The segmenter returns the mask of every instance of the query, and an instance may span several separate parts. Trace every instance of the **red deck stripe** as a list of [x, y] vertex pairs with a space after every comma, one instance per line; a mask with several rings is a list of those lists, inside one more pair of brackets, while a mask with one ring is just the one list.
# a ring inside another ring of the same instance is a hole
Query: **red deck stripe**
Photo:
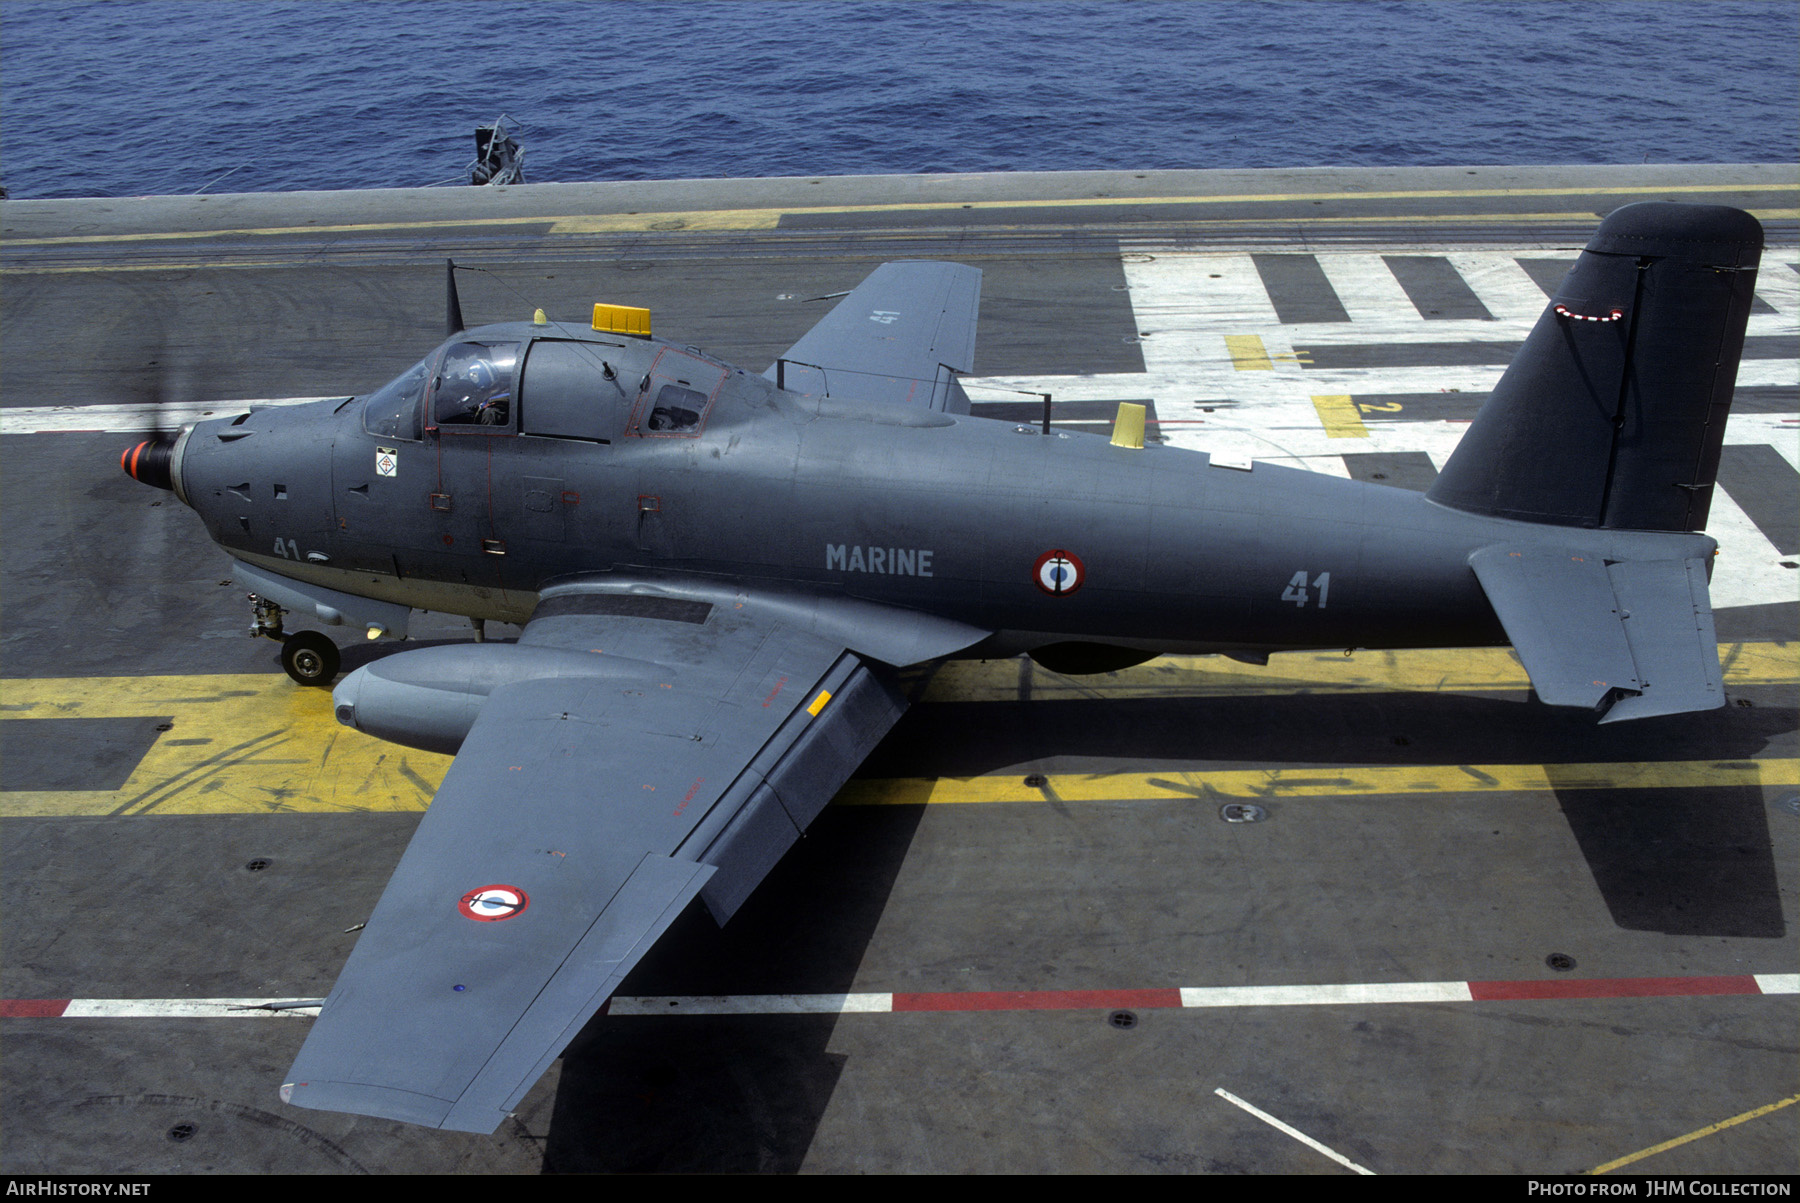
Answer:
[[27, 1017], [61, 1017], [71, 1000], [62, 1000], [0, 1000], [0, 1018]]
[[[1760, 995], [1762, 990], [1753, 975], [1468, 982], [1467, 987], [1473, 1001], [1539, 1000], [1601, 998]], [[1090, 1010], [1180, 1008], [1184, 1005], [1179, 988], [1113, 990], [895, 993], [891, 995], [893, 1012], [958, 1012], [1086, 1009]], [[0, 1018], [55, 1018], [65, 1016], [72, 1000], [0, 999]], [[1239, 1006], [1275, 1005], [1246, 999]]]
[[1179, 1008], [1182, 1004], [1179, 988], [1125, 990], [917, 993], [894, 993], [892, 1008], [895, 1012], [1064, 1009]]
[[1473, 998], [1478, 1001], [1534, 999], [1728, 995], [1762, 993], [1753, 975], [1725, 976], [1599, 979], [1589, 980], [1490, 981], [1468, 983]]

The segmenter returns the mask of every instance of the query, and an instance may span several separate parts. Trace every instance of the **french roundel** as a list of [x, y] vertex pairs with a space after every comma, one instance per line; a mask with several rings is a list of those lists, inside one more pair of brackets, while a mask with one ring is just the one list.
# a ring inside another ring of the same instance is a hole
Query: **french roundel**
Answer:
[[513, 918], [525, 911], [530, 903], [528, 895], [517, 887], [504, 884], [492, 884], [470, 891], [459, 900], [458, 909], [465, 917], [481, 922], [496, 922]]
[[1085, 579], [1085, 567], [1079, 557], [1070, 551], [1061, 548], [1048, 551], [1037, 559], [1034, 569], [1034, 579], [1040, 589], [1054, 596], [1066, 596], [1078, 590]]

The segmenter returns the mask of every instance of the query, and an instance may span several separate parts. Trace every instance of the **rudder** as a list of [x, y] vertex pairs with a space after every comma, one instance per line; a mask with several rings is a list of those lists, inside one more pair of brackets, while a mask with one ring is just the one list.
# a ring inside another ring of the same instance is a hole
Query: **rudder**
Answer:
[[1574, 527], [1674, 531], [1700, 530], [1706, 522], [1763, 242], [1761, 224], [1741, 209], [1654, 201], [1626, 206], [1605, 218], [1427, 495], [1449, 507], [1505, 518]]

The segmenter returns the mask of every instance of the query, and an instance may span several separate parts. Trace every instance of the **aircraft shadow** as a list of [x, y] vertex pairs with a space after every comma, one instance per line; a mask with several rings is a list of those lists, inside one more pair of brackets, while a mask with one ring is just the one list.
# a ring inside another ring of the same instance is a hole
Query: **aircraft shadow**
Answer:
[[[798, 1172], [839, 1078], [844, 1058], [828, 1051], [837, 1015], [613, 1016], [602, 1014], [589, 1023], [565, 1051], [544, 1154], [545, 1173], [644, 1172], [719, 1173]], [[719, 928], [698, 901], [691, 905], [626, 979], [617, 993], [624, 996], [848, 992], [923, 813], [922, 807], [828, 808], [725, 927]]]
[[[1619, 928], [1669, 934], [1775, 938], [1785, 933], [1762, 787], [1595, 789], [1572, 773], [1559, 785], [1556, 764], [1747, 760], [1790, 742], [1800, 717], [1790, 688], [1733, 689], [1738, 704], [1711, 712], [1609, 725], [1537, 704], [1523, 690], [1482, 696], [1403, 692], [1171, 696], [915, 704], [862, 767], [863, 777], [967, 777], [995, 773], [1117, 771], [1120, 766], [1237, 769], [1276, 765], [1543, 764], [1593, 879]], [[843, 1071], [844, 1056], [829, 1051], [837, 1015], [600, 1016], [587, 1025], [565, 1051], [543, 1155], [545, 1172], [798, 1172]], [[848, 993], [924, 813], [923, 806], [829, 807], [723, 930], [696, 901], [624, 981], [621, 996]], [[345, 670], [390, 650], [373, 645], [345, 649]]]
[[915, 706], [864, 767], [862, 776], [968, 777], [1012, 769], [1022, 772], [1114, 771], [1122, 760], [1141, 769], [1174, 761], [1224, 770], [1289, 765], [1422, 765], [1541, 764], [1548, 767], [1555, 794], [1612, 917], [1620, 928], [1669, 934], [1775, 938], [1785, 934], [1763, 787], [1737, 785], [1597, 790], [1573, 771], [1559, 776], [1557, 764], [1749, 761], [1773, 744], [1789, 745], [1800, 717], [1790, 687], [1734, 688], [1734, 704], [1709, 712], [1609, 724], [1528, 701], [1528, 694], [1477, 696], [1403, 692], [956, 703]]

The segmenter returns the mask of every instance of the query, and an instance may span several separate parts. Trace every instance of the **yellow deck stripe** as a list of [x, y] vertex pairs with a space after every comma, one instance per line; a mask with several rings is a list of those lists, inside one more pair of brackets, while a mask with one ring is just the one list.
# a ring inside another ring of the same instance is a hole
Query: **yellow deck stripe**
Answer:
[[[1042, 784], [1026, 785], [1020, 773], [969, 778], [852, 779], [838, 794], [834, 804], [859, 806], [1066, 803], [1278, 801], [1303, 798], [1473, 794], [1633, 789], [1789, 788], [1800, 784], [1800, 758], [1762, 760], [1531, 764], [1310, 766], [1271, 769], [1044, 775]], [[336, 744], [309, 758], [295, 739], [271, 732], [204, 755], [150, 757], [121, 791], [0, 792], [0, 817], [422, 811], [441, 781], [449, 759], [397, 749], [346, 730]]]
[[1224, 335], [1224, 341], [1235, 370], [1241, 371], [1260, 370], [1273, 370], [1273, 365], [1260, 335]]
[[[775, 229], [783, 210], [745, 210], [709, 214], [631, 215], [614, 220], [605, 216], [589, 217], [405, 223], [394, 223], [393, 229], [421, 229], [439, 225], [463, 227], [490, 225], [549, 223], [548, 235], [616, 232], [620, 233], [753, 231]], [[0, 275], [110, 273], [145, 271], [275, 269], [317, 267], [319, 259], [311, 254], [286, 260], [188, 260], [125, 264], [42, 265], [10, 264], [0, 268]], [[1465, 214], [1394, 217], [1307, 217], [1306, 225], [1405, 222], [1422, 225], [1497, 221], [1562, 221], [1587, 215], [1578, 211], [1548, 213]], [[334, 233], [391, 228], [374, 224], [337, 227], [307, 227], [253, 231], [210, 231], [156, 235], [78, 236], [106, 241], [163, 241], [245, 234], [281, 235], [314, 231]], [[1263, 217], [1135, 223], [1134, 231], [1156, 233], [1163, 225], [1210, 229], [1247, 228], [1269, 224]], [[902, 239], [925, 241], [934, 236], [929, 229], [891, 228], [881, 231], [890, 241]], [[7, 239], [5, 245], [64, 244], [78, 240], [73, 237], [37, 240]], [[1033, 229], [1028, 223], [984, 225], [984, 232], [1003, 232]], [[1755, 212], [1762, 219], [1800, 216], [1800, 210]], [[353, 243], [332, 250], [357, 254]], [[680, 226], [659, 225], [681, 218]], [[843, 233], [826, 227], [819, 233]]]
[[[57, 718], [164, 718], [170, 721], [119, 790], [23, 791], [0, 793], [0, 817], [63, 815], [419, 811], [438, 787], [451, 758], [390, 745], [336, 724], [326, 692], [300, 688], [278, 674], [99, 678], [17, 679], [0, 682], [0, 715], [14, 724]], [[1798, 784], [1794, 759], [1636, 764], [1371, 766], [1052, 776], [1044, 789], [1026, 789], [1017, 775], [959, 780], [853, 781], [839, 800], [863, 804], [956, 803], [1060, 799], [1101, 801], [1192, 796], [1234, 798], [1472, 791]], [[925, 701], [1016, 701], [1024, 688], [1036, 700], [1412, 690], [1457, 691], [1525, 688], [1529, 681], [1504, 649], [1338, 654], [1287, 654], [1265, 669], [1213, 657], [1169, 657], [1120, 673], [1068, 679], [1028, 665], [1029, 681], [1022, 686], [1020, 661], [952, 663], [941, 670], [926, 691]], [[1729, 684], [1792, 684], [1800, 677], [1800, 644], [1729, 644], [1721, 651]]]
[[1800, 784], [1800, 758], [1734, 761], [1670, 761], [1646, 763], [1314, 766], [1273, 769], [1046, 775], [1042, 785], [1027, 786], [1019, 773], [962, 779], [854, 779], [834, 799], [841, 805], [941, 805], [1027, 802], [1218, 801], [1264, 801], [1306, 797], [1670, 788], [1781, 787]]
[[1316, 395], [1311, 398], [1328, 438], [1367, 438], [1369, 434], [1351, 395]]
[[544, 225], [553, 233], [650, 232], [660, 230], [748, 230], [776, 228], [784, 209], [746, 209], [738, 210], [651, 212], [587, 215], [483, 216], [379, 222], [236, 228], [209, 230], [56, 236], [37, 238], [7, 238], [5, 246], [83, 245], [136, 242], [179, 241], [228, 237], [287, 237], [299, 235], [390, 232], [394, 231]]
[[[664, 214], [531, 219], [503, 219], [393, 224], [393, 229], [419, 229], [438, 225], [463, 227], [500, 224], [549, 223], [548, 236], [583, 233], [750, 232], [776, 229], [785, 210], [744, 210], [702, 214]], [[11, 264], [0, 267], [0, 275], [110, 273], [190, 270], [275, 270], [318, 266], [316, 255], [284, 260], [189, 260], [127, 264], [85, 265], [58, 264], [44, 265]], [[1422, 226], [1487, 222], [1559, 222], [1593, 215], [1573, 210], [1564, 212], [1312, 217], [1291, 220], [1309, 225], [1404, 224]], [[217, 237], [235, 234], [289, 234], [310, 231], [341, 232], [390, 228], [377, 225], [243, 231], [209, 231], [177, 234], [92, 236], [103, 241], [166, 240]], [[1136, 223], [1133, 228], [1143, 234], [1154, 234], [1166, 227], [1224, 230], [1265, 226], [1275, 219], [1253, 217], [1222, 219], [1194, 219]], [[1800, 208], [1750, 210], [1761, 221], [1800, 219]], [[896, 227], [880, 231], [891, 240], [902, 238], [924, 241], [931, 236], [930, 230]], [[1037, 228], [1025, 222], [982, 226], [983, 231], [1000, 233]], [[49, 245], [73, 242], [76, 238], [35, 240]], [[34, 240], [9, 239], [5, 245], [27, 245]], [[354, 243], [333, 250], [357, 253]], [[679, 218], [680, 225], [667, 224]], [[857, 232], [872, 232], [873, 226]]]
[[0, 711], [12, 722], [54, 718], [164, 717], [172, 720], [119, 791], [0, 792], [0, 817], [52, 814], [209, 813], [275, 813], [293, 811], [420, 811], [437, 788], [452, 758], [408, 749], [366, 736], [337, 724], [326, 691], [297, 687], [282, 674], [7, 680], [0, 684]]
[[[1034, 700], [1114, 699], [1335, 692], [1470, 692], [1529, 689], [1528, 676], [1509, 647], [1339, 652], [1293, 652], [1274, 655], [1267, 666], [1247, 664], [1220, 656], [1166, 656], [1117, 672], [1068, 677], [1017, 659], [948, 662], [936, 670], [921, 700], [928, 702], [1018, 701], [1022, 691]], [[281, 674], [0, 679], [0, 716], [23, 718], [83, 717], [101, 718], [175, 714], [173, 707], [205, 708], [228, 702], [234, 715], [255, 722], [264, 714], [283, 725], [313, 720], [326, 725], [315, 735], [338, 731], [324, 693], [297, 689]], [[1800, 684], [1800, 641], [1721, 643], [1722, 672], [1727, 686]]]
[[[547, 235], [619, 233], [764, 231], [777, 228], [785, 210], [741, 210], [710, 213], [651, 214], [537, 218], [507, 218], [360, 224], [339, 226], [206, 231], [156, 234], [88, 235], [41, 239], [7, 239], [4, 246], [71, 245], [88, 238], [98, 242], [162, 242], [233, 236], [282, 236], [312, 232], [333, 234], [452, 227], [466, 228], [496, 225], [545, 224]], [[285, 260], [190, 260], [117, 265], [7, 264], [0, 274], [53, 274], [220, 269], [276, 269], [318, 266], [317, 257], [309, 256]], [[1587, 215], [1579, 211], [1531, 213], [1332, 217], [1303, 218], [1308, 225], [1374, 223], [1444, 224], [1492, 221], [1562, 221]], [[1265, 218], [1190, 219], [1162, 224], [1215, 228], [1249, 227], [1269, 224]], [[928, 231], [897, 227], [883, 232], [887, 237], [927, 238]], [[1033, 228], [1024, 223], [984, 225], [985, 231], [1000, 232]], [[1138, 223], [1134, 230], [1155, 232], [1160, 223]], [[346, 244], [333, 250], [356, 254], [356, 244]], [[1772, 218], [1782, 213], [1758, 211], [1758, 218]], [[1799, 209], [1785, 215], [1800, 215]]]
[[[1473, 692], [1529, 689], [1529, 678], [1509, 648], [1377, 651], [1277, 654], [1263, 667], [1217, 657], [1166, 656], [1120, 672], [1064, 677], [1027, 661], [1022, 670], [1019, 660], [951, 662], [938, 669], [922, 697], [925, 702], [945, 702], [1145, 698], [1333, 692]], [[1800, 642], [1746, 642], [1720, 645], [1726, 686], [1800, 684]]]
[[[598, 214], [486, 217], [149, 233], [105, 234], [6, 239], [8, 246], [75, 244], [245, 236], [288, 236], [296, 234], [374, 232], [393, 230], [531, 224], [550, 224], [553, 233], [583, 233], [672, 229], [774, 229], [781, 217], [873, 212], [906, 212], [1245, 204], [1324, 201], [1377, 201], [1430, 199], [1642, 195], [1742, 192], [1779, 193], [1800, 191], [1800, 184], [1732, 184], [1492, 189], [1409, 190], [1144, 197], [1098, 197], [961, 202], [941, 201]], [[1549, 214], [1491, 214], [1457, 215], [1454, 220], [1565, 217], [1565, 212]], [[1446, 220], [1442, 215], [1387, 215], [1369, 220]], [[1774, 215], [1789, 215], [1791, 210], [1764, 210]]]
[[1799, 1094], [1730, 1118], [1597, 1167], [1586, 1172], [1590, 1175], [1599, 1175], [1646, 1158], [1656, 1154], [1783, 1108], [1800, 1101]]

